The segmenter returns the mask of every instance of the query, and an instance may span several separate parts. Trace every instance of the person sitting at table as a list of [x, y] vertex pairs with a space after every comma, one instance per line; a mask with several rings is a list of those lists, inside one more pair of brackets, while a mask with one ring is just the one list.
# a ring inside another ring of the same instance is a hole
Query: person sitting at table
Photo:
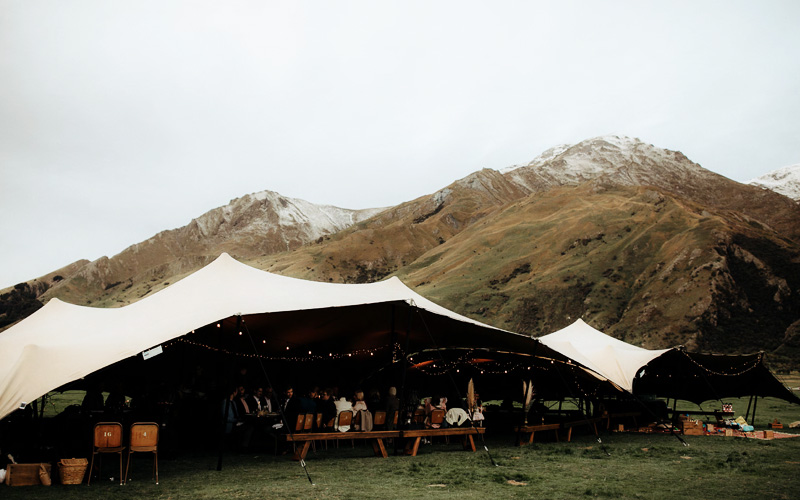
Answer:
[[345, 411], [353, 412], [353, 407], [352, 403], [348, 401], [345, 397], [341, 397], [339, 400], [335, 401], [336, 415], [334, 425], [337, 431], [346, 432], [350, 430], [350, 425], [339, 425], [339, 414]]
[[321, 424], [323, 429], [328, 430], [334, 430], [326, 425], [332, 420], [334, 420], [333, 428], [335, 428], [335, 419], [337, 415], [337, 410], [335, 402], [331, 397], [329, 389], [321, 390], [321, 398], [318, 403], [317, 407], [317, 411], [322, 414], [322, 420]]
[[383, 405], [387, 415], [386, 426], [386, 430], [394, 430], [394, 415], [399, 411], [400, 405], [400, 401], [396, 394], [397, 391], [395, 387], [389, 387], [387, 396], [384, 401]]
[[373, 427], [372, 413], [368, 409], [367, 405], [364, 399], [364, 392], [360, 390], [355, 392], [353, 401], [354, 421], [356, 420], [355, 415], [358, 414], [359, 418], [357, 423], [355, 425], [355, 430], [364, 431], [371, 431]]
[[[284, 391], [285, 399], [283, 405], [283, 411], [287, 422], [293, 433], [298, 415], [303, 413], [300, 400], [294, 394], [293, 388], [290, 386]], [[284, 429], [284, 432], [288, 432], [288, 429]]]
[[374, 389], [370, 389], [369, 394], [366, 400], [367, 408], [370, 412], [374, 413], [383, 409], [383, 402], [381, 398], [380, 391], [376, 388], [372, 388]]
[[306, 396], [302, 396], [299, 398], [300, 406], [301, 413], [308, 414], [316, 414], [317, 410], [316, 397], [316, 391], [319, 389], [313, 388], [308, 392]]
[[237, 388], [237, 393], [234, 399], [235, 404], [237, 405], [237, 409], [239, 412], [240, 417], [244, 418], [244, 416], [252, 414], [252, 411], [247, 401], [248, 397], [245, 390], [245, 386], [239, 385]]
[[272, 403], [265, 397], [263, 388], [257, 387], [253, 392], [253, 394], [246, 398], [246, 402], [251, 412], [258, 414], [262, 414], [262, 412], [272, 413]]

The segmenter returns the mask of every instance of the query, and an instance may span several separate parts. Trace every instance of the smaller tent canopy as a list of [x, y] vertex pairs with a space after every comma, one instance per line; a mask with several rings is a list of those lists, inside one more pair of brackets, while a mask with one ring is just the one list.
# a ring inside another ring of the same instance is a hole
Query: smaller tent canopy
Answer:
[[551, 334], [537, 338], [540, 342], [589, 369], [594, 371], [626, 391], [633, 392], [633, 380], [640, 368], [670, 349], [648, 350], [624, 342], [609, 336], [597, 330], [585, 323], [581, 318], [571, 325]]
[[682, 348], [675, 348], [654, 360], [641, 369], [634, 383], [634, 391], [638, 394], [651, 394], [690, 401], [699, 404], [705, 401], [734, 397], [751, 396], [774, 397], [800, 405], [800, 399], [773, 375], [764, 362], [764, 354], [728, 355], [697, 353], [688, 353]]
[[[258, 337], [259, 348], [284, 349], [289, 341], [302, 346], [314, 345], [327, 350], [338, 347], [352, 350], [391, 345], [393, 332], [406, 333], [410, 340], [412, 327], [417, 339], [435, 332], [438, 346], [501, 346], [509, 350], [527, 352], [536, 343], [532, 338], [498, 329], [457, 314], [433, 303], [408, 288], [397, 277], [371, 284], [338, 284], [307, 281], [273, 274], [242, 264], [225, 253], [212, 263], [168, 287], [135, 303], [120, 308], [106, 309], [78, 306], [53, 299], [32, 315], [0, 334], [0, 418], [49, 391], [153, 347], [213, 324], [236, 324], [239, 316]], [[398, 306], [416, 311], [418, 317], [412, 326], [410, 314], [394, 314]]]
[[763, 353], [744, 355], [727, 355], [688, 353], [681, 347], [657, 350], [644, 349], [613, 338], [593, 328], [580, 319], [571, 325], [554, 333], [537, 339], [545, 345], [613, 382], [626, 391], [633, 394], [675, 398], [698, 403], [709, 400], [753, 395], [774, 397], [800, 404], [800, 399], [782, 384], [765, 365]]

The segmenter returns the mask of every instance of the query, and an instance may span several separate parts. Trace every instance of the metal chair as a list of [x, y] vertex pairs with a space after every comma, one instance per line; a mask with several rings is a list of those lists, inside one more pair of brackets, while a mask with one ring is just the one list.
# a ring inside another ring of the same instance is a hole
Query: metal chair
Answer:
[[[124, 484], [123, 479], [122, 454], [126, 447], [122, 445], [123, 437], [123, 427], [121, 423], [117, 422], [100, 422], [94, 425], [92, 456], [89, 469], [89, 476], [86, 484], [89, 485], [93, 471], [93, 464], [96, 454], [113, 453], [119, 454], [120, 472], [120, 485]], [[102, 469], [102, 456], [101, 454], [98, 470]]]
[[159, 424], [151, 422], [138, 422], [131, 425], [130, 431], [129, 452], [127, 464], [125, 472], [125, 482], [127, 483], [128, 474], [130, 469], [132, 456], [134, 452], [149, 452], [153, 453], [154, 459], [154, 476], [157, 484], [159, 483], [158, 472], [158, 444]]

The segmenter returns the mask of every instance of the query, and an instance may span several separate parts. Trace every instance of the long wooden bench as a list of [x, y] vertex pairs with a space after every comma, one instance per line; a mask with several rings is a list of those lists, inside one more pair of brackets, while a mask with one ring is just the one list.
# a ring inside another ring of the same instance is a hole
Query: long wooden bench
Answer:
[[564, 422], [535, 425], [526, 425], [513, 427], [516, 433], [523, 434], [529, 434], [528, 439], [520, 439], [518, 443], [520, 446], [533, 443], [536, 431], [553, 431], [557, 442], [559, 441], [559, 431], [563, 429], [567, 430], [566, 440], [569, 442], [571, 441], [572, 428], [577, 426], [586, 425], [590, 426], [597, 435], [597, 423], [606, 419], [603, 417], [596, 417]]
[[304, 460], [310, 447], [312, 442], [316, 441], [335, 440], [348, 440], [359, 439], [372, 441], [373, 449], [376, 456], [388, 458], [388, 454], [384, 445], [383, 439], [394, 438], [399, 438], [402, 431], [394, 430], [392, 431], [362, 431], [340, 432], [317, 432], [286, 434], [285, 438], [287, 442], [303, 443], [302, 447], [297, 447], [293, 458], [295, 460]]
[[479, 427], [452, 427], [448, 428], [443, 428], [435, 429], [431, 428], [425, 429], [410, 429], [400, 431], [403, 438], [407, 440], [405, 450], [406, 455], [416, 456], [418, 452], [420, 443], [422, 438], [445, 436], [462, 436], [464, 448], [466, 450], [476, 451], [473, 435], [485, 434], [485, 428]]

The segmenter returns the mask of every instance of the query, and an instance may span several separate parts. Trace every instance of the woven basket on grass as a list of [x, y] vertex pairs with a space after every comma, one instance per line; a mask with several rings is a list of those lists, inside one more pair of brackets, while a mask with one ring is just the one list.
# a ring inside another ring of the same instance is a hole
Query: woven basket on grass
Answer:
[[88, 465], [88, 460], [84, 458], [73, 458], [71, 459], [63, 459], [58, 462], [59, 476], [62, 484], [81, 484]]

